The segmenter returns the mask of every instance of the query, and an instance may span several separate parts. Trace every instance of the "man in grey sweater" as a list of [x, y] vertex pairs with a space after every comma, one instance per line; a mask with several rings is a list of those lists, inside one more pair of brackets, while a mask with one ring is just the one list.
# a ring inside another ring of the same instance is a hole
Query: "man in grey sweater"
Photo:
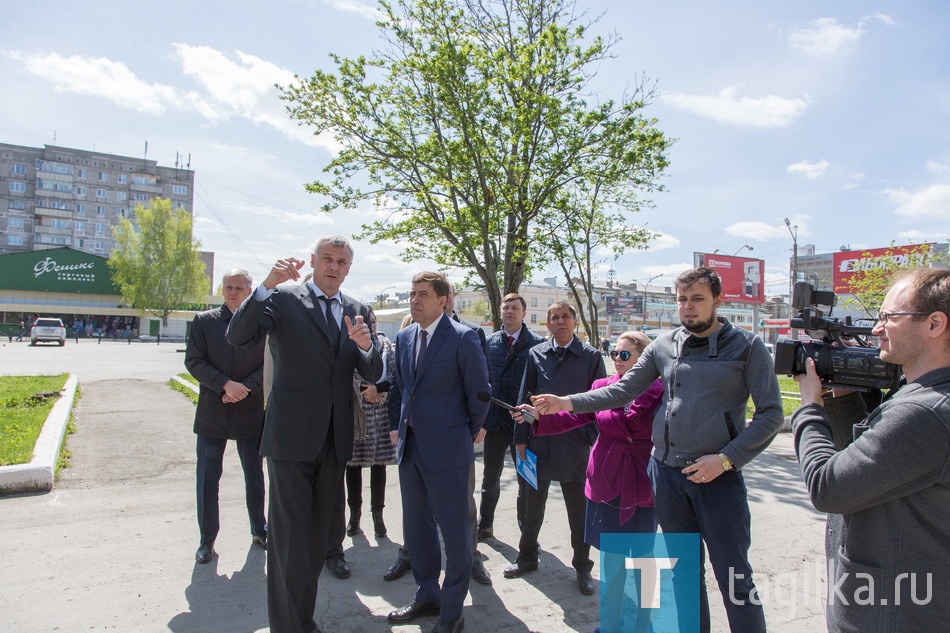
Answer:
[[[886, 295], [873, 334], [880, 338], [880, 358], [902, 366], [906, 384], [867, 416], [861, 394], [836, 391], [825, 395], [812, 360], [806, 361], [806, 374], [799, 378], [803, 406], [792, 416], [796, 449], [813, 505], [819, 510], [833, 514], [837, 533], [826, 542], [829, 565], [827, 619], [829, 632], [913, 631], [919, 633], [946, 631], [950, 620], [950, 469], [950, 283], [950, 269], [918, 269], [898, 279]], [[851, 417], [853, 440], [839, 452], [832, 433], [832, 418]]]
[[[721, 281], [713, 269], [697, 268], [681, 274], [675, 283], [681, 328], [660, 337], [645, 350], [636, 365], [614, 384], [591, 392], [563, 397], [544, 394], [531, 400], [541, 414], [570, 410], [579, 413], [608, 409], [628, 404], [660, 377], [664, 384], [664, 399], [653, 421], [654, 452], [648, 468], [653, 490], [658, 522], [664, 533], [698, 533], [702, 539], [699, 570], [674, 569], [673, 580], [677, 603], [691, 601], [688, 587], [694, 587], [699, 573], [699, 631], [710, 632], [709, 606], [702, 571], [706, 548], [722, 594], [731, 630], [735, 633], [765, 633], [764, 612], [753, 581], [748, 556], [751, 539], [751, 520], [742, 468], [766, 448], [778, 432], [783, 421], [780, 392], [770, 356], [762, 340], [715, 315], [723, 300]], [[680, 630], [696, 630], [697, 624], [688, 609], [680, 612]], [[750, 424], [746, 425], [745, 408], [750, 395], [756, 408]]]

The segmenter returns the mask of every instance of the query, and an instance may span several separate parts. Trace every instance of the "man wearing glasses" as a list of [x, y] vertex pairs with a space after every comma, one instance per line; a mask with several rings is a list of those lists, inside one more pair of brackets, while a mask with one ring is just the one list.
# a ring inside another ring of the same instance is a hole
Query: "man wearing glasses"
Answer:
[[[861, 394], [837, 389], [826, 395], [811, 358], [806, 361], [806, 374], [799, 377], [802, 405], [792, 417], [796, 449], [813, 505], [820, 511], [841, 515], [840, 532], [827, 542], [829, 563], [827, 622], [829, 631], [946, 631], [950, 614], [950, 548], [950, 315], [950, 269], [917, 269], [899, 278], [887, 293], [872, 333], [880, 338], [880, 359], [902, 366], [906, 384], [867, 415]], [[837, 453], [831, 435], [831, 420], [850, 416], [854, 440]]]

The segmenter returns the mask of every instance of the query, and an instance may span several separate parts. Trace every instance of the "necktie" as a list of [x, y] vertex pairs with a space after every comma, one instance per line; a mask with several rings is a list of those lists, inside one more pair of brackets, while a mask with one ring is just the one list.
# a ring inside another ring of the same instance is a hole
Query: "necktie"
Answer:
[[427, 345], [427, 340], [428, 332], [422, 328], [420, 331], [420, 338], [419, 349], [418, 353], [416, 357], [416, 367], [419, 367], [424, 356], [426, 351]]
[[558, 346], [559, 347], [555, 347], [555, 353], [559, 361], [563, 359], [565, 354], [566, 348]]
[[338, 346], [341, 332], [339, 325], [331, 309], [335, 299], [331, 297], [321, 296], [318, 298], [325, 303], [325, 314], [329, 330], [331, 340], [334, 348]]
[[515, 341], [515, 339], [512, 335], [508, 335], [508, 344], [510, 349], [513, 345]]

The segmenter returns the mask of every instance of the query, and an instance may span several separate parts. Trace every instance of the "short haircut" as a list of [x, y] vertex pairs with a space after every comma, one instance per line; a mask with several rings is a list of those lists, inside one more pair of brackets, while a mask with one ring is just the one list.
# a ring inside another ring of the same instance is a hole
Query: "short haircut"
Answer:
[[646, 347], [650, 345], [651, 341], [647, 335], [639, 331], [627, 331], [618, 336], [617, 341], [626, 340], [632, 343], [639, 353], [642, 353]]
[[412, 284], [418, 283], [431, 282], [438, 297], [446, 297], [449, 295], [450, 283], [445, 276], [440, 273], [428, 271], [417, 273], [412, 279]]
[[328, 243], [336, 247], [347, 248], [350, 254], [350, 261], [352, 264], [355, 254], [352, 244], [345, 236], [339, 235], [324, 235], [317, 239], [313, 248], [313, 254], [317, 254], [320, 248], [323, 244]]
[[569, 310], [573, 318], [576, 320], [576, 311], [574, 307], [568, 303], [563, 301], [557, 301], [549, 306], [546, 313], [548, 321], [549, 319], [550, 321], [552, 312], [558, 310], [566, 308]]
[[233, 268], [224, 273], [222, 277], [222, 286], [224, 285], [227, 278], [239, 276], [243, 277], [249, 289], [253, 286], [253, 278], [247, 270], [239, 268]]
[[894, 283], [904, 281], [908, 283], [913, 292], [911, 300], [913, 311], [923, 312], [928, 315], [938, 311], [950, 316], [950, 269], [922, 268], [917, 268], [900, 275]]
[[714, 298], [721, 296], [722, 292], [722, 286], [720, 278], [714, 270], [704, 267], [700, 267], [685, 272], [678, 276], [674, 284], [677, 292], [698, 283], [709, 285]]
[[526, 311], [527, 306], [524, 298], [516, 293], [509, 293], [502, 298], [501, 305], [511, 301], [520, 301], [523, 311]]

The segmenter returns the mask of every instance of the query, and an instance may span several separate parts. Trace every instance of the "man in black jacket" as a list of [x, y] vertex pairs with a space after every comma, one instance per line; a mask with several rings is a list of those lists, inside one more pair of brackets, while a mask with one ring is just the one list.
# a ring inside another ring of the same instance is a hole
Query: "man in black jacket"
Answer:
[[[543, 338], [531, 332], [523, 321], [526, 311], [526, 301], [517, 293], [510, 293], [502, 299], [501, 309], [502, 329], [491, 335], [487, 340], [490, 381], [492, 385], [493, 397], [509, 404], [518, 404], [521, 386], [529, 351], [534, 346], [544, 342]], [[509, 412], [497, 406], [492, 406], [484, 427], [487, 431], [484, 443], [484, 463], [478, 531], [479, 540], [492, 537], [495, 512], [500, 496], [500, 479], [504, 468], [506, 452], [510, 452], [513, 460], [515, 459], [513, 436], [514, 422]], [[524, 480], [518, 477], [517, 518], [520, 527], [524, 517]]]
[[251, 525], [252, 541], [266, 548], [267, 527], [264, 510], [264, 483], [262, 459], [256, 448], [263, 421], [263, 393], [262, 386], [264, 342], [242, 349], [230, 345], [225, 338], [227, 326], [234, 312], [251, 292], [252, 280], [248, 272], [235, 268], [224, 275], [222, 282], [225, 304], [219, 308], [199, 313], [194, 318], [186, 349], [185, 364], [188, 370], [200, 383], [199, 398], [196, 410], [194, 430], [197, 436], [197, 510], [200, 538], [196, 559], [200, 563], [208, 563], [214, 557], [214, 543], [219, 530], [219, 483], [223, 468], [223, 456], [229, 438], [236, 440], [245, 480], [246, 502]]

